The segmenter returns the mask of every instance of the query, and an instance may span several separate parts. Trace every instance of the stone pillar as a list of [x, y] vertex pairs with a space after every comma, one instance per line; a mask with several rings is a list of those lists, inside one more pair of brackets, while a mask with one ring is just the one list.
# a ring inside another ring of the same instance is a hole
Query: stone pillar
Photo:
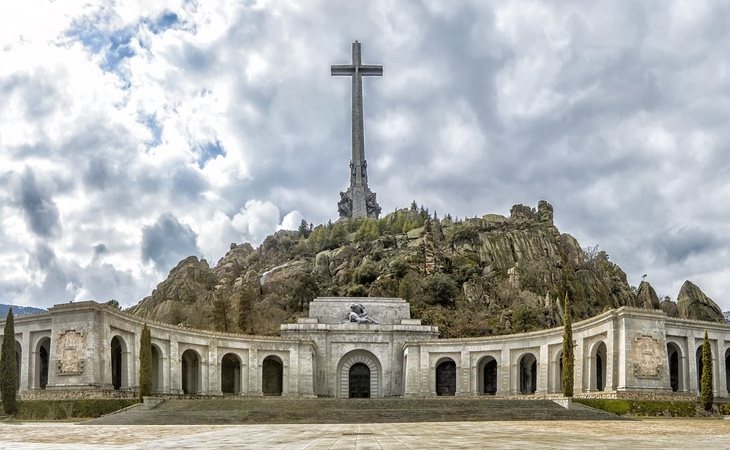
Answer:
[[261, 376], [260, 375], [262, 368], [258, 361], [257, 349], [254, 347], [252, 347], [249, 352], [249, 395], [261, 396], [263, 395], [262, 388], [260, 380]]
[[461, 353], [460, 358], [460, 363], [458, 367], [457, 380], [456, 396], [473, 395], [476, 391], [476, 389], [470, 389], [470, 383], [471, 365], [468, 350], [464, 349]]
[[536, 394], [545, 394], [549, 392], [548, 382], [549, 378], [548, 374], [550, 365], [549, 364], [549, 350], [547, 344], [543, 344], [540, 348], [537, 363], [537, 386]]
[[607, 338], [605, 342], [606, 346], [605, 368], [604, 368], [606, 380], [604, 389], [608, 391], [615, 391], [615, 381], [614, 377], [615, 361], [614, 347], [613, 328], [611, 328], [608, 333]]
[[719, 391], [718, 396], [721, 397], [729, 397], [728, 389], [730, 386], [727, 385], [727, 376], [725, 362], [725, 352], [721, 351], [725, 348], [724, 340], [718, 338], [717, 342], [718, 356], [717, 360], [718, 372], [718, 387]]
[[30, 335], [29, 331], [23, 332], [20, 340], [22, 353], [21, 358], [20, 380], [19, 387], [20, 392], [24, 392], [31, 388], [32, 384], [31, 375], [32, 377], [31, 364], [32, 358], [34, 354], [31, 348]]
[[511, 363], [511, 350], [505, 348], [501, 353], [501, 360], [498, 367], [499, 375], [499, 384], [498, 395], [500, 393], [507, 395], [514, 393], [513, 387], [514, 383], [513, 367]]
[[221, 384], [221, 360], [219, 360], [217, 343], [212, 339], [208, 344], [208, 358], [207, 362], [208, 370], [208, 378], [205, 391], [210, 395], [222, 395]]
[[585, 357], [585, 344], [583, 339], [578, 339], [576, 343], [574, 355], [574, 393], [586, 392], [587, 390], [585, 385], [583, 381], [584, 379], [584, 372], [583, 368], [585, 363], [584, 361]]
[[170, 337], [169, 369], [169, 392], [172, 394], [182, 394], [181, 362], [181, 356], [179, 352], [178, 341], [177, 336], [173, 333]]

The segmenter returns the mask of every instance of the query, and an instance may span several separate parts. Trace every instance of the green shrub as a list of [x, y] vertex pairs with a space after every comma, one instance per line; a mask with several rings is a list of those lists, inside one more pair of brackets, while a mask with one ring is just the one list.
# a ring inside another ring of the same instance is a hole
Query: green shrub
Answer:
[[17, 390], [17, 372], [15, 348], [15, 343], [14, 320], [12, 308], [9, 308], [5, 322], [4, 332], [0, 354], [0, 389], [4, 413], [10, 415], [15, 414], [17, 409], [17, 402], [16, 398]]
[[353, 274], [354, 280], [357, 284], [368, 285], [377, 279], [379, 275], [378, 269], [373, 263], [365, 262], [355, 269]]
[[150, 331], [146, 324], [144, 324], [140, 340], [140, 352], [139, 381], [140, 385], [139, 390], [139, 398], [141, 399], [145, 396], [151, 395], [153, 382], [152, 381], [152, 347]]
[[16, 418], [23, 420], [62, 420], [74, 418], [95, 418], [127, 407], [139, 402], [139, 399], [82, 399], [78, 400], [31, 400], [18, 402], [18, 410]]
[[572, 332], [572, 326], [570, 310], [570, 304], [566, 292], [564, 304], [564, 325], [562, 363], [563, 368], [562, 379], [562, 392], [565, 397], [573, 397], [574, 391], [574, 354]]
[[662, 401], [640, 400], [604, 399], [580, 399], [574, 399], [574, 402], [619, 415], [648, 416], [692, 417], [696, 415], [696, 403], [692, 401]]
[[702, 348], [702, 366], [701, 381], [700, 398], [701, 406], [707, 411], [711, 410], [712, 408], [714, 398], [713, 397], [712, 359], [712, 355], [709, 341], [707, 331], [705, 331], [704, 340]]

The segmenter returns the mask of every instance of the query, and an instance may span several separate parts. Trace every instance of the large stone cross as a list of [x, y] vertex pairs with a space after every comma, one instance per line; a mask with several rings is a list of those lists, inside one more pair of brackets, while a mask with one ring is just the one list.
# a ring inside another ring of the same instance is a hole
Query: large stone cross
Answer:
[[383, 76], [383, 65], [363, 65], [361, 59], [361, 44], [356, 40], [352, 45], [352, 64], [346, 65], [331, 65], [331, 76], [352, 76], [352, 158], [350, 164], [351, 173], [350, 186], [347, 192], [340, 193], [342, 198], [338, 205], [341, 217], [378, 217], [380, 209], [375, 200], [375, 194], [370, 191], [367, 184], [367, 166], [364, 151], [364, 135], [362, 89], [362, 76]]

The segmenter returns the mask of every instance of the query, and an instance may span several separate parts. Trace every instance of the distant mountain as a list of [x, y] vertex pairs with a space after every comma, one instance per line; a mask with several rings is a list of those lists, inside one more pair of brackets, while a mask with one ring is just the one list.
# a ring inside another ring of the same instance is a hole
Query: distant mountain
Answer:
[[0, 304], [0, 320], [4, 320], [7, 315], [9, 308], [12, 307], [14, 316], [27, 315], [31, 314], [35, 314], [47, 312], [47, 310], [39, 308], [24, 306], [12, 305], [4, 304]]

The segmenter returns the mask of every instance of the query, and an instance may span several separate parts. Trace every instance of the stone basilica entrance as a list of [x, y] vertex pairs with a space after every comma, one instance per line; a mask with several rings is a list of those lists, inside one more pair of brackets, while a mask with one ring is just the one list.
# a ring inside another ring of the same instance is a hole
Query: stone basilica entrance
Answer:
[[370, 398], [370, 369], [365, 363], [356, 363], [350, 367], [349, 374], [349, 398]]

